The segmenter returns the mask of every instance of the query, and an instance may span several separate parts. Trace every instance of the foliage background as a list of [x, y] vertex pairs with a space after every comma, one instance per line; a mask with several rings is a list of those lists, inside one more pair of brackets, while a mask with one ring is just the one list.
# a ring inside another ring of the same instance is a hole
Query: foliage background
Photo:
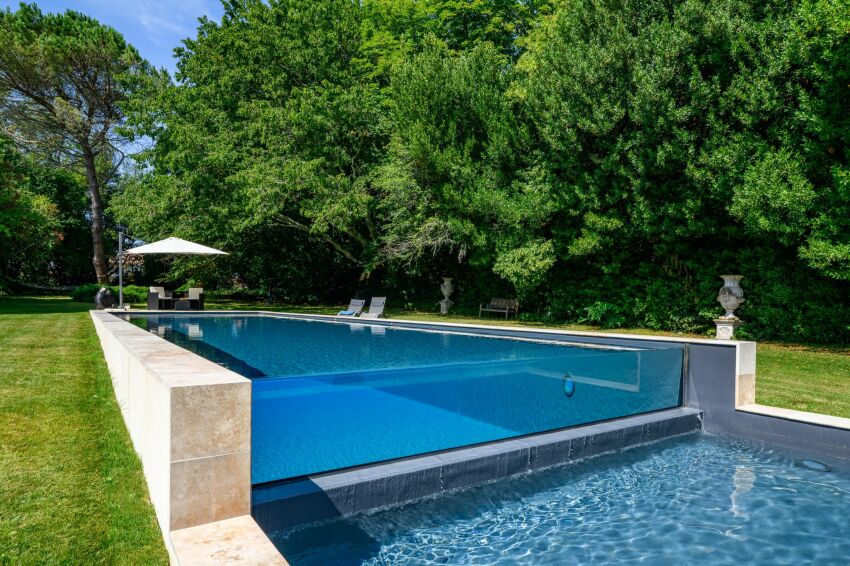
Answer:
[[472, 311], [491, 296], [518, 296], [526, 318], [707, 333], [721, 310], [715, 299], [722, 272], [745, 274], [744, 336], [822, 342], [850, 342], [850, 3], [827, 0], [348, 0], [228, 0], [221, 21], [201, 20], [196, 35], [178, 48], [178, 74], [172, 79], [159, 72], [141, 76], [122, 108], [130, 138], [156, 141], [111, 189], [109, 218], [145, 241], [174, 234], [224, 248], [232, 255], [215, 261], [187, 258], [148, 268], [147, 277], [259, 294], [271, 288], [278, 299], [300, 302], [346, 301], [349, 297], [388, 294], [392, 306], [436, 309], [440, 276], [455, 277], [457, 309]]

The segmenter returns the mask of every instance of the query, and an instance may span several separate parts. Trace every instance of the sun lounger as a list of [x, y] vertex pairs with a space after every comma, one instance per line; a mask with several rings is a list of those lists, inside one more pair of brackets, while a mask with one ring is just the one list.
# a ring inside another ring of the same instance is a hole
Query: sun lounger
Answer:
[[347, 309], [339, 312], [337, 316], [356, 316], [361, 312], [363, 307], [365, 304], [365, 300], [356, 299], [352, 299]]
[[371, 302], [369, 308], [368, 312], [361, 314], [359, 318], [364, 319], [375, 319], [383, 316], [383, 313], [386, 300], [386, 297], [373, 297]]

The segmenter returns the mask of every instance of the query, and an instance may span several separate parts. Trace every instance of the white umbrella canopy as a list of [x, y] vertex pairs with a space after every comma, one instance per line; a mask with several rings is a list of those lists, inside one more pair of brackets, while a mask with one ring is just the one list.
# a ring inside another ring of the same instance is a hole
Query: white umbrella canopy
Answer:
[[220, 250], [175, 237], [171, 237], [155, 242], [132, 248], [126, 251], [122, 249], [123, 239], [123, 233], [119, 233], [119, 308], [124, 308], [123, 299], [123, 264], [122, 259], [124, 255], [167, 254], [192, 255], [229, 255], [228, 253]]
[[169, 254], [202, 255], [230, 255], [225, 252], [176, 237], [170, 237], [163, 240], [147, 244], [130, 249], [123, 252], [125, 254]]

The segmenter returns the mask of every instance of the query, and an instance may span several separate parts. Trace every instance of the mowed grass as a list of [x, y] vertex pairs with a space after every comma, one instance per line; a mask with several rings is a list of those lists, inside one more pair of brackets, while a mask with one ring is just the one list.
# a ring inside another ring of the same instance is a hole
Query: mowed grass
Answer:
[[[756, 401], [761, 404], [850, 418], [850, 348], [813, 346], [795, 344], [759, 343], [757, 353], [757, 372]], [[598, 328], [584, 325], [564, 324], [559, 325], [510, 320], [494, 316], [482, 319], [472, 316], [457, 315], [443, 316], [436, 313], [387, 309], [387, 317], [434, 322], [450, 322], [518, 326], [572, 330], [600, 331]], [[332, 306], [267, 305], [260, 303], [219, 300], [210, 300], [206, 308], [290, 311], [317, 314], [336, 314], [344, 305]], [[671, 336], [705, 338], [704, 336], [643, 329], [625, 328], [610, 331], [615, 333], [651, 334]]]
[[141, 469], [113, 395], [111, 383], [86, 305], [53, 298], [0, 298], [0, 564], [167, 564], [168, 559], [148, 496]]
[[778, 344], [759, 344], [757, 362], [756, 401], [761, 404], [850, 418], [850, 349]]

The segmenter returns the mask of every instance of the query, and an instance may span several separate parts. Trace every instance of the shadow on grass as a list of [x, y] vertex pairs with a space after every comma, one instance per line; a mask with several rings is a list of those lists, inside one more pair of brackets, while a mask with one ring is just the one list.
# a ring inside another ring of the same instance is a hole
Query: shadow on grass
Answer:
[[72, 301], [68, 296], [1, 296], [0, 301], [0, 315], [28, 315], [51, 314], [66, 314], [86, 312], [94, 307], [92, 304]]

